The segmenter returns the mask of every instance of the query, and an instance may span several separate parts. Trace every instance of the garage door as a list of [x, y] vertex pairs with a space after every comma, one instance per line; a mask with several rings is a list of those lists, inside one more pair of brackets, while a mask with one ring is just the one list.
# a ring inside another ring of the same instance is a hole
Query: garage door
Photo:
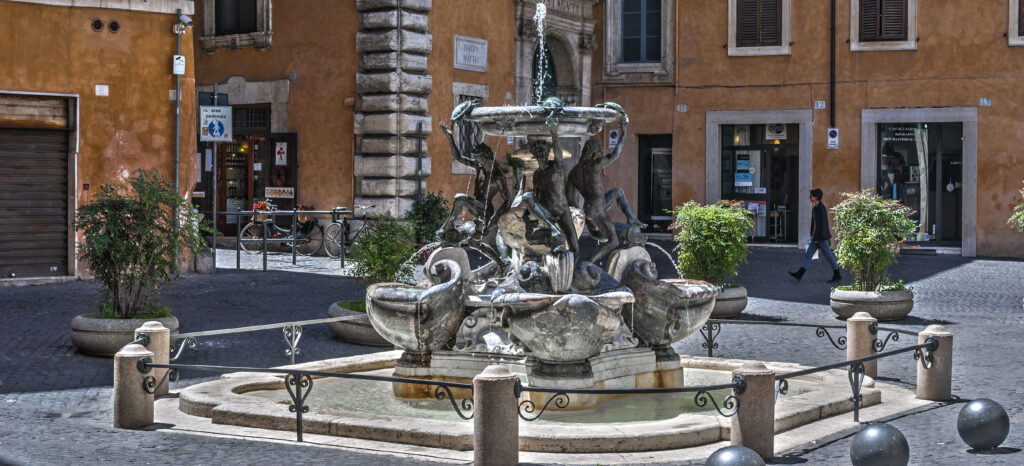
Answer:
[[68, 176], [68, 131], [55, 129], [22, 129], [0, 128], [0, 278], [14, 278], [68, 275]]

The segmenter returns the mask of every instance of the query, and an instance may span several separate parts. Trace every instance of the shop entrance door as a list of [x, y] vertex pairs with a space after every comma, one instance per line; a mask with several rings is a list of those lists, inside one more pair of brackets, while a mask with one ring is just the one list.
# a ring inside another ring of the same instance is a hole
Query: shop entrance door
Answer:
[[672, 160], [671, 135], [640, 135], [638, 139], [639, 145], [639, 168], [637, 217], [644, 223], [648, 225], [648, 232], [670, 232], [671, 224], [673, 219], [669, 212], [672, 208]]
[[797, 243], [799, 170], [799, 124], [761, 124], [757, 125], [722, 125], [720, 133], [722, 137], [721, 199], [752, 212], [754, 226], [749, 235], [754, 242]]
[[926, 247], [960, 247], [962, 239], [963, 143], [963, 123], [893, 123], [878, 125], [879, 157], [877, 191], [881, 196], [901, 202], [915, 211], [914, 219], [919, 223], [919, 230], [905, 240]]

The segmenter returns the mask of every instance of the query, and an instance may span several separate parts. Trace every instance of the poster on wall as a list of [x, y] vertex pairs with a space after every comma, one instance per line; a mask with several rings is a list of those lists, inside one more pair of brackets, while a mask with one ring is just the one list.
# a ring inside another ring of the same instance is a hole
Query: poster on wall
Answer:
[[276, 142], [275, 145], [275, 166], [287, 166], [287, 142]]
[[734, 176], [734, 186], [739, 187], [748, 187], [753, 186], [753, 174], [748, 171], [737, 171]]

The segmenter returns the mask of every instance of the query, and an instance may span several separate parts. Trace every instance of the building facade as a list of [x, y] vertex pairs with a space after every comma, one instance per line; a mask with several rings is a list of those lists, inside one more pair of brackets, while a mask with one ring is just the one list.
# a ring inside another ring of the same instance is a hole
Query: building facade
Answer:
[[[75, 260], [77, 236], [73, 225], [74, 211], [105, 183], [122, 181], [139, 169], [156, 169], [173, 181], [176, 172], [175, 153], [176, 81], [171, 61], [177, 52], [175, 26], [181, 14], [192, 15], [193, 2], [180, 0], [83, 2], [70, 0], [0, 1], [0, 63], [0, 148], [0, 220], [6, 226], [0, 230], [0, 278], [15, 278], [86, 275], [87, 271]], [[193, 70], [190, 31], [184, 27], [181, 53], [187, 61], [182, 76], [180, 154], [195, 153]], [[182, 164], [179, 175], [183, 181], [195, 177], [194, 163]], [[190, 192], [191, 185], [182, 184], [182, 193]]]
[[609, 183], [621, 185], [644, 219], [656, 226], [667, 224], [663, 210], [691, 199], [699, 201], [738, 200], [755, 212], [755, 241], [803, 244], [807, 238], [810, 220], [807, 193], [813, 187], [824, 188], [826, 205], [838, 203], [841, 193], [870, 187], [917, 210], [921, 230], [909, 239], [924, 249], [971, 255], [1024, 257], [1024, 239], [1006, 226], [1024, 171], [1022, 160], [1024, 108], [1017, 97], [1024, 80], [1019, 71], [1024, 63], [1023, 8], [1018, 0], [979, 2], [922, 2], [915, 0], [843, 0], [812, 2], [785, 0], [691, 0], [669, 1], [608, 0], [594, 5], [600, 47], [593, 68], [593, 101], [617, 101], [630, 113], [632, 123], [618, 167], [608, 173]]

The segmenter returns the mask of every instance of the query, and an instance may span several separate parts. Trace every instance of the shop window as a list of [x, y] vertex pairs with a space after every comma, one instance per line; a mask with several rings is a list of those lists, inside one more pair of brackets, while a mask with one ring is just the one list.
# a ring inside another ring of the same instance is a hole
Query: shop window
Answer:
[[851, 0], [851, 51], [890, 50], [916, 50], [917, 19], [917, 0]]
[[790, 55], [790, 18], [791, 0], [729, 0], [729, 29], [728, 50], [729, 56], [778, 55]]
[[1007, 34], [1009, 46], [1024, 46], [1024, 0], [1009, 0], [1009, 16], [1008, 23], [1009, 29]]
[[223, 48], [236, 49], [248, 47], [263, 48], [270, 46], [272, 38], [271, 15], [271, 0], [211, 0], [203, 3], [203, 23], [200, 44], [203, 50], [209, 52]]
[[615, 13], [605, 15], [605, 38], [604, 48], [605, 78], [612, 80], [651, 81], [668, 81], [672, 80], [673, 64], [673, 33], [676, 1], [668, 0], [606, 0], [606, 11]]
[[661, 0], [622, 0], [622, 61], [626, 63], [648, 63], [660, 61], [661, 55]]
[[751, 211], [753, 223], [749, 236], [756, 242], [796, 243], [799, 235], [798, 227], [801, 196], [798, 191], [799, 183], [800, 124], [742, 124], [721, 126], [721, 199], [736, 207]]

